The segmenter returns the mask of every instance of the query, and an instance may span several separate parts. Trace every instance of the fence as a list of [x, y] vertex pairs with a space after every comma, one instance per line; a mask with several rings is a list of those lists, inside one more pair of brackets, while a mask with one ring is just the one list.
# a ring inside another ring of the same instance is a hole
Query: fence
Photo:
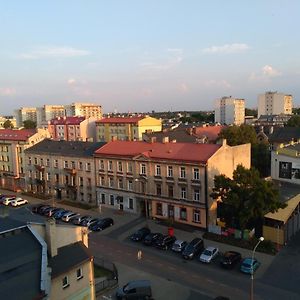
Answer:
[[94, 264], [108, 271], [107, 276], [103, 277], [103, 279], [99, 281], [95, 280], [95, 287], [96, 295], [107, 289], [109, 289], [117, 286], [118, 282], [118, 271], [114, 263], [108, 261], [102, 258], [96, 258], [95, 256], [94, 260]]

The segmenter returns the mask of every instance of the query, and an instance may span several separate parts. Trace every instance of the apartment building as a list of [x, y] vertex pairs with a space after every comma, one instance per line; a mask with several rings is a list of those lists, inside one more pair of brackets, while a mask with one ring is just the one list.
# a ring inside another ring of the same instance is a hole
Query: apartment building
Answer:
[[103, 141], [108, 142], [114, 140], [126, 140], [130, 141], [137, 140], [142, 140], [142, 136], [144, 132], [162, 131], [162, 121], [148, 116], [139, 116], [137, 117], [115, 117], [105, 118], [96, 122], [96, 131], [97, 141]]
[[4, 125], [6, 121], [10, 121], [10, 122], [12, 126], [12, 128], [16, 128], [17, 127], [16, 120], [13, 116], [0, 116], [0, 129], [5, 127], [4, 126]]
[[293, 103], [293, 99], [292, 95], [282, 94], [284, 93], [273, 92], [269, 91], [264, 94], [260, 94], [258, 97], [258, 118], [262, 115], [277, 115], [284, 114], [291, 115], [292, 113]]
[[65, 107], [62, 105], [45, 105], [42, 107], [38, 107], [37, 110], [37, 127], [47, 128], [48, 126], [48, 121], [52, 120], [52, 119], [65, 116]]
[[95, 153], [96, 182], [97, 186], [96, 190], [98, 204], [125, 211], [144, 214], [148, 217], [162, 219], [171, 219], [177, 222], [207, 229], [208, 224], [215, 224], [217, 215], [217, 203], [209, 196], [212, 191], [215, 175], [224, 174], [231, 177], [237, 165], [241, 164], [248, 168], [250, 167], [250, 144], [229, 147], [224, 140], [222, 145], [218, 144], [166, 143], [150, 143], [138, 141], [113, 141], [98, 149]]
[[88, 249], [88, 235], [85, 228], [57, 224], [51, 219], [44, 224], [34, 223], [23, 224], [6, 217], [1, 220], [0, 231], [0, 245], [1, 249], [5, 254], [0, 257], [0, 276], [7, 280], [1, 280], [0, 285], [0, 298], [13, 300], [26, 299], [56, 300], [75, 299], [81, 300], [88, 299], [95, 300], [95, 288], [93, 262], [93, 258]]
[[30, 148], [25, 151], [25, 157], [26, 167], [25, 171], [27, 191], [45, 195], [52, 195], [58, 199], [65, 198], [74, 201], [83, 202], [92, 205], [96, 205], [95, 194], [96, 196], [95, 169], [93, 155], [97, 149], [104, 145], [104, 143], [98, 143], [74, 141], [75, 142], [65, 141], [55, 141], [47, 139]]
[[69, 105], [66, 105], [65, 108], [66, 116], [85, 116], [83, 117], [88, 118], [92, 117], [97, 119], [101, 119], [102, 117], [102, 109], [101, 105], [90, 103], [73, 103]]
[[271, 175], [272, 179], [296, 184], [300, 185], [300, 143], [291, 143], [291, 145], [278, 147], [275, 151], [272, 151], [271, 158]]
[[34, 122], [37, 122], [37, 108], [35, 107], [21, 107], [20, 109], [16, 109], [14, 112], [16, 120], [16, 125], [18, 128], [23, 127], [23, 122], [27, 120], [30, 120]]
[[215, 111], [215, 122], [218, 123], [228, 125], [234, 124], [235, 125], [240, 125], [244, 123], [245, 117], [245, 99], [240, 99], [234, 98], [230, 97], [223, 97], [220, 99], [216, 100]]
[[0, 187], [7, 189], [14, 190], [19, 190], [25, 188], [25, 168], [26, 164], [24, 151], [32, 146], [49, 137], [49, 134], [47, 130], [39, 129], [38, 130], [32, 129], [0, 129]]

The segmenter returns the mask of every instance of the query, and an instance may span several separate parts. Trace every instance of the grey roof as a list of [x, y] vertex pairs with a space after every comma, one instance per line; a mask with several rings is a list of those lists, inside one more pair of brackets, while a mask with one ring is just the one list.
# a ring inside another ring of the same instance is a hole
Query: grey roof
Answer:
[[0, 235], [1, 233], [1, 232], [5, 231], [22, 226], [25, 226], [26, 224], [27, 223], [17, 220], [13, 219], [9, 217], [4, 217], [9, 215], [8, 214], [9, 208], [4, 206], [0, 206]]
[[[41, 265], [42, 247], [26, 226], [21, 229], [12, 230], [8, 232], [0, 234], [0, 247], [1, 251], [0, 260], [0, 299], [20, 300], [18, 299], [27, 300], [38, 299], [41, 294], [40, 287]], [[6, 218], [0, 221], [5, 222]]]
[[58, 249], [58, 255], [49, 258], [49, 265], [52, 269], [51, 277], [54, 278], [76, 267], [89, 260], [92, 256], [85, 245], [81, 242], [76, 243], [72, 244], [59, 248]]
[[85, 157], [92, 157], [95, 151], [105, 145], [107, 143], [101, 142], [93, 142], [71, 141], [57, 141], [46, 139], [39, 143], [25, 150], [26, 153], [31, 154], [35, 154], [58, 155], [64, 156]]
[[300, 127], [279, 127], [281, 128], [275, 128], [273, 134], [269, 135], [269, 141], [272, 142], [288, 142], [292, 141], [296, 139], [300, 139]]
[[300, 189], [298, 184], [294, 184], [292, 183], [275, 180], [272, 180], [275, 186], [277, 187], [279, 191], [279, 195], [280, 199], [282, 202], [286, 202], [300, 193]]
[[185, 130], [181, 129], [181, 130], [168, 131], [164, 132], [165, 131], [157, 132], [146, 133], [145, 132], [144, 137], [146, 136], [147, 138], [147, 140], [151, 140], [151, 138], [156, 138], [156, 142], [163, 142], [163, 138], [168, 137], [170, 142], [174, 140], [176, 140], [176, 142], [181, 142], [196, 143], [198, 139], [196, 136], [190, 134]]

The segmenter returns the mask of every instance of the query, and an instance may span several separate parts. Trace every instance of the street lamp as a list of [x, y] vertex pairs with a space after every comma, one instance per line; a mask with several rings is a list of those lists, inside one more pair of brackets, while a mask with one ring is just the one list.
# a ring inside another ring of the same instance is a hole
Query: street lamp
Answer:
[[250, 296], [250, 300], [253, 300], [253, 296], [254, 282], [254, 276], [253, 263], [255, 252], [259, 244], [263, 241], [264, 241], [264, 237], [260, 237], [252, 252], [251, 267], [251, 285]]

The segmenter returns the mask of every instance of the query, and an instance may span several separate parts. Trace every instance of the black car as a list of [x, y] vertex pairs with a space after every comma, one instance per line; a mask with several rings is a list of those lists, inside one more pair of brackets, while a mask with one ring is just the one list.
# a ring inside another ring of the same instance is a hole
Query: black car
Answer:
[[53, 209], [58, 209], [55, 207], [51, 207], [51, 206], [47, 208], [42, 210], [41, 214], [45, 216], [49, 216], [48, 215], [49, 212], [55, 210]]
[[44, 211], [45, 211], [51, 207], [50, 205], [43, 205], [42, 207], [38, 208], [37, 213], [41, 215], [43, 215]]
[[31, 211], [34, 213], [39, 213], [39, 210], [43, 207], [50, 207], [48, 205], [40, 204], [38, 205], [36, 205], [31, 208]]
[[148, 246], [154, 245], [156, 240], [159, 238], [161, 238], [163, 235], [160, 233], [150, 233], [144, 238], [143, 243]]
[[144, 227], [142, 228], [141, 228], [135, 232], [135, 233], [130, 236], [131, 240], [136, 241], [140, 241], [144, 239], [149, 233], [151, 233], [150, 229], [148, 227]]
[[165, 235], [161, 236], [163, 237], [158, 238], [155, 242], [155, 247], [157, 247], [159, 249], [167, 250], [172, 247], [173, 243], [176, 241], [176, 237], [175, 236]]
[[182, 253], [183, 258], [188, 259], [192, 259], [196, 256], [198, 255], [203, 251], [204, 247], [204, 243], [202, 239], [200, 238], [195, 238], [186, 246]]
[[220, 263], [222, 267], [227, 268], [229, 269], [234, 267], [236, 264], [240, 263], [241, 259], [242, 259], [241, 254], [235, 251], [227, 251], [229, 252], [225, 252]]
[[88, 227], [90, 228], [88, 229], [91, 229], [93, 231], [101, 231], [108, 227], [112, 226], [114, 223], [113, 219], [109, 218], [105, 218], [100, 220], [99, 221], [99, 222], [94, 223]]
[[62, 218], [63, 215], [68, 212], [68, 211], [62, 208], [58, 210], [53, 214], [53, 216], [55, 219], [59, 219]]

